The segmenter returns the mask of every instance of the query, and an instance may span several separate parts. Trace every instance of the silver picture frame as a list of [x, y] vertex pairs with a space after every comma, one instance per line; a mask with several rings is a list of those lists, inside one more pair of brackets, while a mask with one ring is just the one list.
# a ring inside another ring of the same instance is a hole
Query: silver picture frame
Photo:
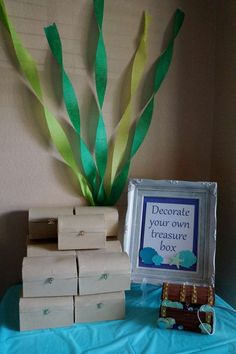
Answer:
[[131, 179], [128, 185], [128, 206], [125, 223], [124, 244], [124, 249], [130, 257], [131, 265], [131, 280], [138, 283], [145, 282], [152, 284], [161, 284], [166, 281], [180, 283], [193, 283], [197, 285], [214, 286], [215, 278], [216, 225], [217, 186], [216, 182], [197, 182], [170, 180]]

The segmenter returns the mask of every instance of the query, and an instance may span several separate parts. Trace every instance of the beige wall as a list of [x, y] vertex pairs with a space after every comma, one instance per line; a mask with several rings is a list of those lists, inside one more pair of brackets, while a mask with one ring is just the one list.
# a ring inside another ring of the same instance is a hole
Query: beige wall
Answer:
[[217, 8], [217, 29], [216, 44], [215, 87], [215, 99], [214, 122], [212, 178], [218, 181], [219, 185], [218, 202], [218, 238], [217, 242], [216, 283], [218, 293], [235, 306], [236, 306], [236, 284], [235, 280], [236, 274], [235, 251], [236, 245], [236, 189], [235, 185], [236, 175], [236, 93], [236, 2], [232, 0], [228, 1], [219, 0]]
[[[131, 176], [136, 177], [168, 179], [207, 180], [211, 178], [211, 151], [213, 116], [214, 82], [215, 18], [215, 1], [164, 0], [110, 0], [105, 2], [104, 35], [108, 54], [109, 74], [109, 82], [104, 108], [106, 124], [110, 136], [119, 119], [126, 97], [126, 76], [128, 65], [136, 48], [141, 16], [144, 9], [148, 10], [153, 16], [149, 44], [150, 53], [146, 72], [149, 73], [155, 58], [160, 52], [166, 33], [166, 29], [176, 8], [181, 7], [186, 12], [186, 20], [177, 41], [173, 61], [167, 78], [162, 86], [157, 98], [152, 124], [146, 140], [133, 162]], [[49, 206], [74, 205], [83, 202], [78, 195], [69, 170], [61, 163], [48, 140], [48, 136], [39, 107], [19, 76], [8, 50], [5, 33], [0, 34], [0, 158], [1, 164], [0, 187], [0, 230], [1, 290], [20, 280], [21, 264], [25, 249], [25, 238], [27, 231], [26, 211], [32, 206]], [[11, 18], [24, 43], [37, 61], [43, 81], [48, 103], [53, 110], [60, 118], [65, 116], [60, 97], [60, 88], [57, 84], [58, 71], [51, 58], [43, 32], [43, 27], [54, 21], [58, 24], [64, 47], [65, 66], [74, 84], [79, 96], [83, 121], [83, 131], [91, 130], [91, 120], [93, 120], [93, 102], [90, 88], [91, 84], [89, 77], [96, 40], [96, 29], [92, 15], [92, 0], [27, 0], [5, 0]], [[139, 96], [146, 94], [148, 85], [146, 81], [139, 92]], [[125, 192], [119, 204], [126, 205]]]

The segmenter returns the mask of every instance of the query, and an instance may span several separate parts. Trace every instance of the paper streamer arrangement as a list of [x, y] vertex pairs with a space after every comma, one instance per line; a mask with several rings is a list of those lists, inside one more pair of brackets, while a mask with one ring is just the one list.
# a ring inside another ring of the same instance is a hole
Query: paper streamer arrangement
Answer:
[[[113, 142], [108, 145], [106, 130], [102, 112], [107, 83], [107, 62], [105, 46], [103, 38], [103, 24], [104, 0], [94, 0], [94, 13], [99, 33], [95, 59], [95, 81], [98, 109], [98, 117], [93, 154], [88, 148], [81, 135], [80, 124], [80, 112], [79, 105], [74, 88], [65, 70], [63, 63], [63, 51], [59, 33], [55, 23], [45, 28], [45, 34], [53, 56], [60, 68], [64, 103], [71, 123], [79, 140], [81, 165], [76, 161], [71, 145], [61, 125], [54, 115], [48, 110], [43, 99], [43, 95], [39, 76], [35, 62], [19, 38], [7, 14], [4, 1], [0, 0], [0, 20], [9, 34], [21, 71], [33, 93], [42, 106], [48, 128], [52, 141], [65, 163], [72, 169], [77, 179], [81, 194], [87, 200], [90, 205], [114, 205], [119, 198], [126, 184], [132, 159], [141, 145], [148, 131], [152, 118], [154, 106], [154, 98], [160, 87], [168, 71], [173, 56], [174, 42], [184, 21], [184, 13], [180, 10], [176, 10], [174, 18], [172, 35], [166, 48], [156, 62], [152, 94], [134, 124], [134, 129], [132, 129], [132, 101], [143, 75], [147, 54], [148, 30], [151, 17], [145, 11], [143, 31], [132, 64], [129, 101], [117, 127]], [[111, 163], [108, 165], [108, 153], [111, 157]]]

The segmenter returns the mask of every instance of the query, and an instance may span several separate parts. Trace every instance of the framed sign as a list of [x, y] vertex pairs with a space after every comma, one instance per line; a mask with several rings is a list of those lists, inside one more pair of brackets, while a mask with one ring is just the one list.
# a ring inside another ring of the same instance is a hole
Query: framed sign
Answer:
[[196, 182], [157, 180], [142, 180], [134, 179], [129, 182], [128, 203], [124, 241], [124, 249], [130, 255], [132, 271], [132, 280], [138, 282], [146, 281], [153, 284], [158, 284], [164, 281], [175, 282], [189, 282], [201, 285], [214, 285], [216, 233], [216, 208], [217, 186], [214, 182]]

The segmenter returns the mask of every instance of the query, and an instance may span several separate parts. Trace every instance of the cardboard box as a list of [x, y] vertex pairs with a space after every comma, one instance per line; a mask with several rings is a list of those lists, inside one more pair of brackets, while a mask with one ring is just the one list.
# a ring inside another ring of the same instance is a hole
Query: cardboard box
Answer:
[[58, 216], [63, 215], [73, 215], [73, 207], [61, 207], [57, 208], [33, 208], [29, 209], [29, 213], [28, 217], [29, 223], [29, 238], [34, 239], [57, 238], [57, 222]]
[[74, 321], [74, 315], [73, 296], [67, 296], [65, 297], [53, 297], [31, 298], [20, 298], [19, 309], [20, 331], [40, 329], [52, 328], [68, 326], [72, 325]]
[[75, 323], [92, 322], [112, 320], [117, 320], [124, 319], [125, 315], [125, 299], [124, 292], [116, 292], [110, 293], [92, 295], [74, 296], [75, 312]]
[[123, 252], [111, 252], [81, 251], [77, 252], [77, 256], [79, 273], [79, 294], [82, 295], [121, 291], [130, 289], [130, 265], [129, 258], [127, 254]]
[[94, 207], [88, 206], [81, 206], [75, 208], [75, 214], [78, 215], [91, 215], [91, 216], [95, 214], [98, 215], [103, 215], [105, 219], [106, 229], [106, 236], [117, 236], [118, 234], [119, 220], [119, 216], [117, 208], [113, 207], [106, 207], [98, 206]]
[[35, 257], [25, 257], [23, 261], [22, 277], [23, 279], [23, 297], [37, 297], [58, 296], [77, 295], [77, 270], [76, 257], [71, 255], [67, 255], [63, 256], [57, 256]]
[[105, 248], [106, 234], [105, 221], [103, 215], [85, 215], [63, 216], [58, 217], [58, 247], [60, 250], [79, 249], [94, 249]]

